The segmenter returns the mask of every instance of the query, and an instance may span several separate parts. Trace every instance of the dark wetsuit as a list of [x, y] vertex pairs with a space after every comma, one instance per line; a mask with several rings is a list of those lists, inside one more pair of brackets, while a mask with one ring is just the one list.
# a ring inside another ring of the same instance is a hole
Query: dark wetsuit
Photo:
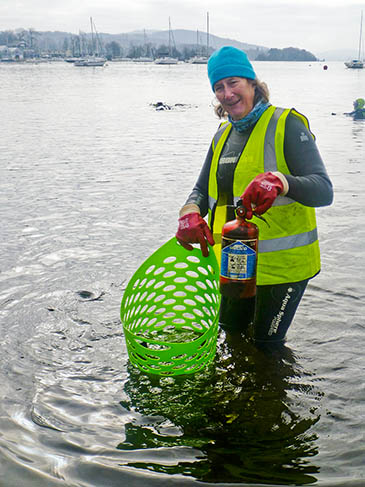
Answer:
[[[308, 280], [299, 282], [276, 285], [257, 286], [256, 307], [254, 300], [242, 300], [238, 302], [222, 303], [220, 323], [222, 327], [229, 329], [239, 329], [243, 331], [247, 328], [248, 324], [253, 321], [253, 334], [256, 341], [282, 341], [293, 318], [307, 284]], [[331, 204], [333, 197], [332, 185], [315, 142], [306, 127], [293, 115], [288, 115], [286, 122], [284, 149], [285, 159], [291, 175], [285, 175], [289, 185], [287, 196], [306, 206], [315, 207], [325, 206]], [[253, 128], [243, 133], [232, 130], [223, 148], [220, 158], [217, 175], [218, 187], [220, 194], [226, 193], [228, 202], [233, 202], [232, 190], [234, 170]], [[194, 187], [185, 204], [194, 203], [198, 205], [203, 217], [208, 213], [208, 185], [210, 169], [213, 153], [210, 147], [200, 174]], [[240, 316], [239, 320], [231, 317]]]
[[365, 108], [359, 108], [348, 114], [352, 116], [354, 120], [361, 120], [365, 119]]

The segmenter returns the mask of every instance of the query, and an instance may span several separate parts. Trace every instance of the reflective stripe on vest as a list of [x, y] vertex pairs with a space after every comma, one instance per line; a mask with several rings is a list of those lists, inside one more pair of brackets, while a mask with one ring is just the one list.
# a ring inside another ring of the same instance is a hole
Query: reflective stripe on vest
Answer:
[[[289, 198], [278, 196], [273, 205], [265, 214], [265, 218], [270, 225], [270, 229], [260, 220], [254, 217], [253, 221], [259, 226], [259, 251], [257, 281], [259, 285], [298, 281], [314, 276], [320, 269], [320, 257], [314, 209], [302, 205]], [[290, 174], [284, 155], [284, 146], [285, 124], [287, 116], [291, 113], [299, 119], [309, 129], [308, 121], [304, 116], [294, 110], [278, 108], [270, 106], [261, 117], [254, 128], [237, 164], [234, 175], [233, 192], [234, 203], [236, 203], [247, 185], [259, 173], [270, 171], [279, 171], [285, 174]], [[218, 130], [212, 142], [213, 155], [209, 180], [209, 220], [216, 243], [214, 250], [220, 262], [220, 256], [221, 229], [225, 221], [225, 202], [218, 193], [216, 177], [220, 155], [231, 130], [231, 124], [227, 124]]]
[[317, 227], [311, 231], [285, 237], [271, 239], [269, 240], [259, 240], [259, 253], [272, 252], [282, 250], [286, 250], [308, 245], [314, 243], [318, 238]]

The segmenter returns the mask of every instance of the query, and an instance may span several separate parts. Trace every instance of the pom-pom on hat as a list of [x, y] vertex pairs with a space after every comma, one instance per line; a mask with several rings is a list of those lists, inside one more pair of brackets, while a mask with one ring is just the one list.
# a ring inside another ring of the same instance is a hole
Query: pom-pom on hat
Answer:
[[214, 90], [214, 86], [216, 82], [224, 78], [236, 76], [251, 79], [255, 79], [256, 77], [253, 67], [244, 51], [231, 46], [224, 46], [212, 54], [209, 59], [207, 64], [208, 70], [208, 75], [212, 89]]

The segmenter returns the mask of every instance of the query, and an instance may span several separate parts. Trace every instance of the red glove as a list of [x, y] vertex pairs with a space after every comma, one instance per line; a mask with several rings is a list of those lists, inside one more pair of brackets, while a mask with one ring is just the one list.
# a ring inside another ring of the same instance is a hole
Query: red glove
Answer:
[[255, 179], [253, 179], [246, 189], [241, 197], [243, 204], [247, 211], [246, 216], [247, 219], [251, 219], [253, 211], [259, 215], [265, 213], [272, 205], [277, 196], [283, 192], [284, 185], [280, 178], [271, 172], [267, 172], [258, 175]]
[[199, 213], [193, 212], [195, 213], [189, 213], [178, 219], [179, 225], [178, 230], [176, 234], [176, 238], [182, 246], [188, 250], [193, 250], [191, 243], [199, 243], [200, 245], [203, 256], [207, 257], [209, 253], [207, 242], [211, 245], [214, 245], [214, 240], [210, 230], [205, 220], [201, 217]]

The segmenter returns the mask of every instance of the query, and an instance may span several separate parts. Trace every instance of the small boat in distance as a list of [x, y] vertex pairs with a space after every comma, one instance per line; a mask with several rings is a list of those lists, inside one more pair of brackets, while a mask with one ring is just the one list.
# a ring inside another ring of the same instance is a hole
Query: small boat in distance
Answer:
[[172, 41], [173, 35], [171, 29], [171, 25], [170, 16], [169, 18], [169, 39], [168, 54], [167, 56], [163, 56], [159, 58], [156, 58], [154, 62], [155, 64], [164, 65], [171, 65], [176, 64], [178, 63], [178, 59], [172, 57]]
[[133, 62], [146, 63], [154, 62], [154, 59], [150, 56], [151, 54], [151, 48], [148, 46], [147, 41], [146, 31], [144, 29], [144, 45], [142, 53], [138, 58], [132, 58]]
[[164, 56], [160, 58], [156, 58], [154, 62], [155, 64], [164, 65], [171, 65], [179, 63], [177, 62], [179, 61], [175, 58], [173, 58], [168, 56]]
[[205, 56], [194, 56], [188, 61], [192, 64], [207, 64], [208, 60], [209, 59]]
[[347, 68], [357, 69], [361, 69], [365, 66], [364, 65], [363, 61], [356, 59], [343, 63], [345, 64]]
[[[90, 16], [91, 34], [91, 48], [92, 54], [86, 57], [80, 58], [73, 62], [74, 66], [82, 67], [85, 66], [89, 66], [93, 67], [100, 66], [104, 66], [107, 62], [106, 58], [99, 56], [102, 49], [101, 43], [94, 23]], [[94, 30], [95, 32], [95, 41], [94, 38]]]
[[200, 49], [199, 35], [199, 31], [197, 31], [197, 55], [196, 55], [189, 60], [189, 63], [194, 64], [207, 64], [209, 56], [209, 12], [207, 12], [207, 34], [206, 32], [207, 38], [206, 51], [206, 55], [201, 54], [199, 55], [198, 53]]
[[359, 46], [358, 55], [358, 59], [354, 59], [350, 61], [344, 63], [347, 68], [356, 69], [363, 69], [364, 67], [364, 63], [361, 59], [362, 36], [362, 26], [363, 12], [361, 11], [360, 31]]
[[84, 66], [103, 66], [107, 63], [105, 58], [91, 57], [87, 57], [89, 58], [85, 58], [79, 59], [73, 63], [74, 65], [79, 67]]
[[69, 58], [65, 58], [64, 61], [68, 63], [73, 63], [79, 60], [81, 58], [75, 57], [67, 57]]

